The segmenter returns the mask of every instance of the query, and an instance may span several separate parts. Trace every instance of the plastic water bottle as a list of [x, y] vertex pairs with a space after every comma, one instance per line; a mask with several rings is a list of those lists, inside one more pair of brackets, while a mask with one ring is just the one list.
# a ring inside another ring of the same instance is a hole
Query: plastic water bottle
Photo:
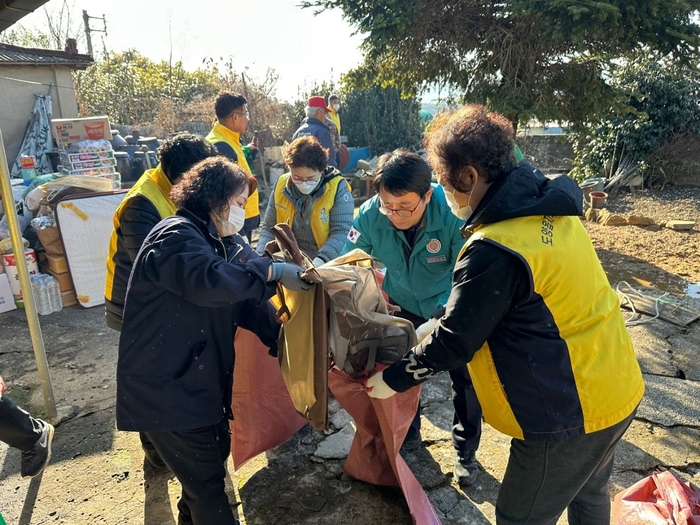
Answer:
[[62, 304], [59, 284], [53, 276], [45, 274], [37, 274], [31, 277], [32, 291], [38, 315], [47, 315], [62, 310]]
[[51, 306], [49, 301], [48, 288], [45, 278], [49, 276], [39, 273], [31, 277], [32, 292], [37, 313], [41, 315], [47, 315], [51, 313]]
[[52, 276], [47, 276], [48, 286], [48, 292], [50, 308], [52, 313], [57, 312], [62, 310], [62, 302], [60, 288], [58, 281]]

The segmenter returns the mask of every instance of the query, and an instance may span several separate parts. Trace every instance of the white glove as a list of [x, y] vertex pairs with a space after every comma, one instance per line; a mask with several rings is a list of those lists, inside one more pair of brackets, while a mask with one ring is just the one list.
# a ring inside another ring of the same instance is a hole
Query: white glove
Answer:
[[416, 334], [417, 340], [416, 344], [420, 343], [424, 339], [433, 332], [439, 320], [435, 318], [431, 318], [431, 319], [422, 324], [416, 328]]
[[326, 263], [325, 262], [325, 261], [319, 257], [315, 257], [312, 262], [314, 266], [314, 267], [318, 267]]
[[380, 371], [369, 378], [365, 383], [368, 395], [373, 398], [380, 399], [386, 399], [396, 394], [397, 392], [390, 388], [383, 379], [383, 371]]

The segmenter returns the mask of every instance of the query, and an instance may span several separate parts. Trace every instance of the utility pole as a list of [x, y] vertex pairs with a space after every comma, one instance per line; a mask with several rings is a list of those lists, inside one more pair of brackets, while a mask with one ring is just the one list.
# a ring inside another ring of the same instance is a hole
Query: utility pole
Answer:
[[[91, 32], [102, 32], [107, 34], [106, 21], [105, 16], [100, 17], [96, 17], [88, 15], [87, 11], [83, 9], [83, 19], [89, 56], [93, 57], [93, 49], [91, 37]], [[103, 20], [103, 29], [94, 29], [90, 27], [90, 19]]]

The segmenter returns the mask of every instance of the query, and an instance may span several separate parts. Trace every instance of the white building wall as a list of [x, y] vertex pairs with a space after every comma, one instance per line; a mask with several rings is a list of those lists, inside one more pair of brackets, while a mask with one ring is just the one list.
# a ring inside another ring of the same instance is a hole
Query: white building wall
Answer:
[[35, 100], [34, 93], [49, 94], [49, 87], [52, 83], [51, 94], [53, 102], [53, 118], [74, 118], [79, 116], [70, 68], [61, 66], [1, 66], [0, 71], [0, 124], [9, 164], [14, 161], [19, 151], [28, 119]]

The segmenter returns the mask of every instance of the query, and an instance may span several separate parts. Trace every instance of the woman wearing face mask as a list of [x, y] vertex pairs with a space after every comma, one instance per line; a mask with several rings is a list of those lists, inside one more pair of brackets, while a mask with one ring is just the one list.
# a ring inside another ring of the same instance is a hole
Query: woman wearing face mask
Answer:
[[252, 331], [274, 352], [279, 330], [274, 310], [267, 300], [274, 294], [277, 281], [289, 289], [300, 290], [310, 287], [299, 278], [301, 268], [293, 264], [275, 263], [268, 258], [254, 256], [245, 262], [234, 256], [236, 232], [241, 226], [239, 209], [244, 209], [249, 189], [249, 176], [240, 168], [223, 157], [218, 156], [201, 161], [185, 174], [182, 182], [170, 192], [178, 213], [157, 224], [147, 237], [135, 261], [127, 291], [117, 367], [117, 425], [120, 430], [143, 432], [182, 486], [182, 497], [178, 503], [180, 524], [235, 524], [224, 489], [224, 463], [230, 448], [228, 425], [235, 353], [233, 343], [237, 325]]
[[583, 194], [575, 182], [566, 176], [550, 180], [528, 164], [515, 162], [513, 126], [509, 120], [476, 104], [437, 116], [425, 138], [428, 158], [448, 196], [454, 214], [465, 220], [468, 237], [454, 268], [451, 291], [444, 313], [430, 335], [400, 360], [368, 379], [369, 396], [384, 399], [425, 381], [440, 372], [468, 366], [486, 423], [512, 437], [508, 464], [499, 489], [495, 512], [497, 525], [554, 524], [565, 510], [571, 525], [610, 523], [610, 496], [608, 486], [616, 446], [633, 419], [644, 392], [643, 378], [618, 303], [580, 218]]
[[272, 227], [276, 224], [286, 222], [290, 225], [301, 249], [314, 261], [314, 265], [318, 266], [338, 256], [343, 248], [347, 235], [352, 225], [354, 202], [349, 186], [337, 169], [327, 165], [328, 153], [313, 136], [303, 136], [294, 140], [285, 151], [283, 158], [290, 171], [279, 178], [269, 200], [256, 251], [262, 255], [267, 242], [273, 240]]

